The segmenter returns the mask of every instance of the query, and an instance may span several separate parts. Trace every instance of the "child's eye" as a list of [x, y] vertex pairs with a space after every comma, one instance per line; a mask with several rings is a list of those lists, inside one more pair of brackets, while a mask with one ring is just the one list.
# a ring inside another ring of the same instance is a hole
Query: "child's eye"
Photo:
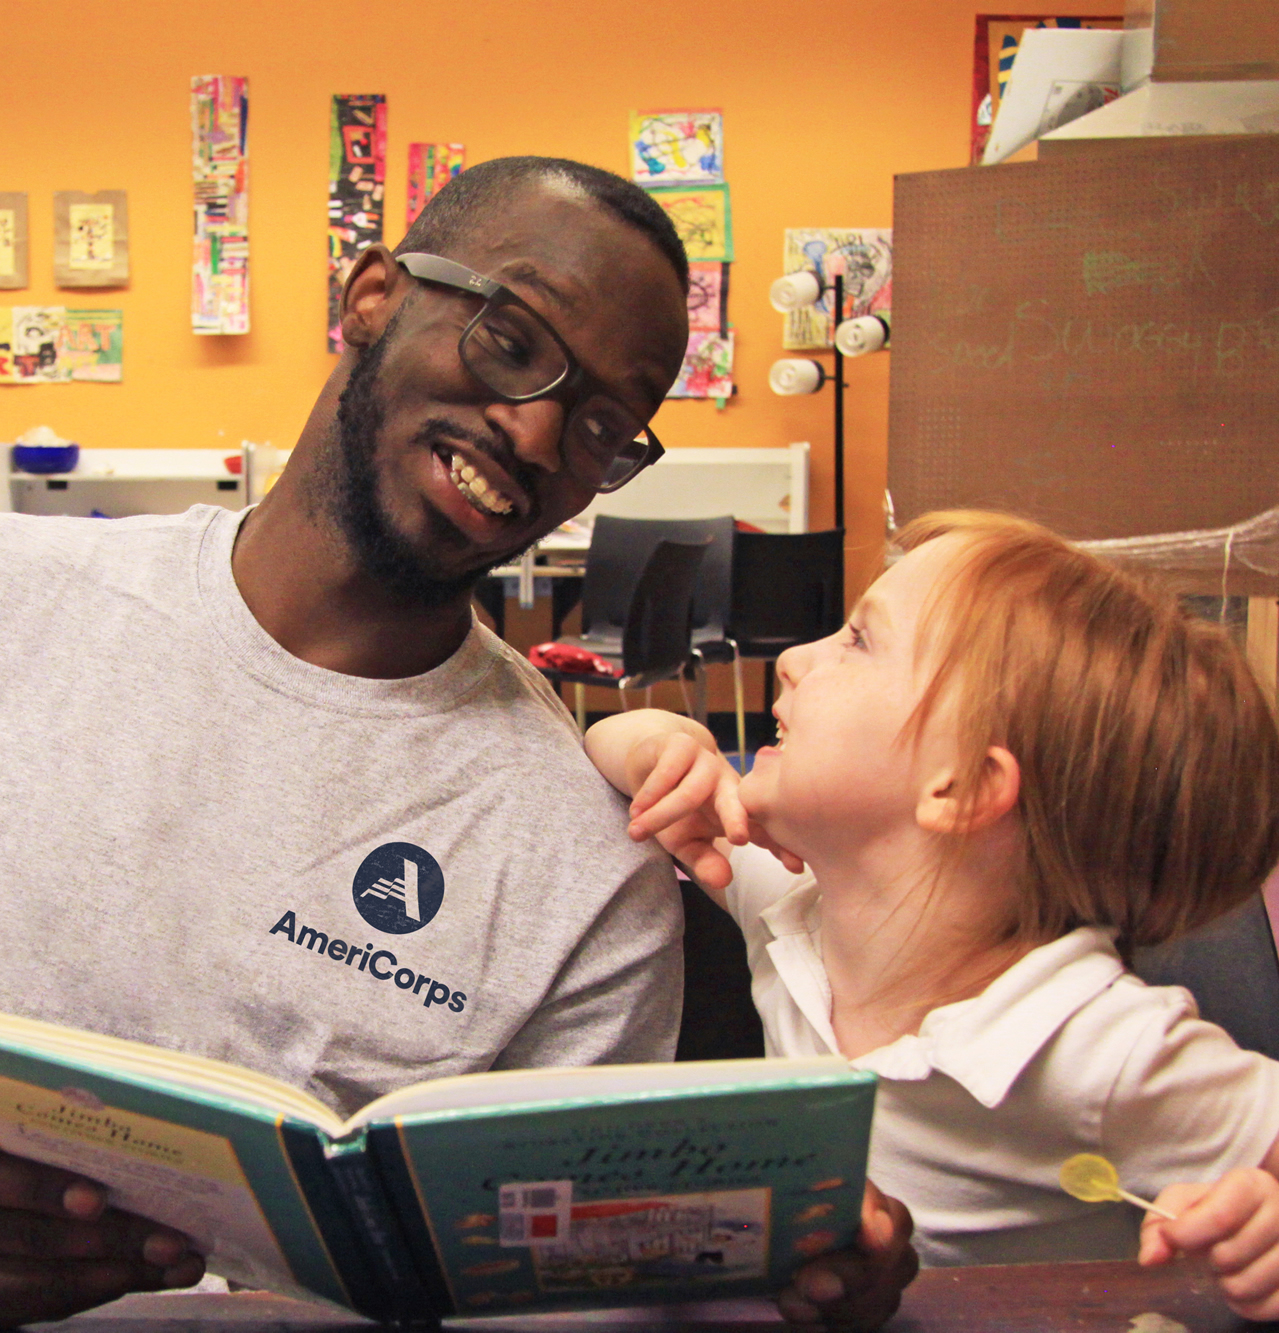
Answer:
[[846, 626], [846, 630], [849, 637], [849, 646], [856, 648], [861, 648], [865, 647], [865, 639], [861, 630], [851, 624]]

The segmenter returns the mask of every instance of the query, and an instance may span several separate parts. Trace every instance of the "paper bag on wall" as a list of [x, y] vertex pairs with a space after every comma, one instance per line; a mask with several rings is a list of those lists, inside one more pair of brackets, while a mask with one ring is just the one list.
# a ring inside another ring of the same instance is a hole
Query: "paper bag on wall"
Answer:
[[129, 276], [128, 251], [127, 196], [125, 192], [113, 190], [89, 194], [77, 191], [55, 191], [55, 282], [60, 287], [109, 287], [127, 285]]

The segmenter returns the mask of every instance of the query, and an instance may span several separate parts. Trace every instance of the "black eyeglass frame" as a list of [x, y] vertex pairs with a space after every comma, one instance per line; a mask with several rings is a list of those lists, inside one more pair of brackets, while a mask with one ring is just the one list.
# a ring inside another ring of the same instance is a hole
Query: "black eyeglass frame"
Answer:
[[[579, 403], [597, 395], [619, 404], [628, 414], [636, 415], [631, 408], [620, 402], [608, 386], [588, 372], [545, 317], [506, 285], [447, 258], [423, 252], [408, 252], [395, 256], [397, 263], [416, 279], [441, 285], [479, 296], [485, 303], [463, 330], [458, 343], [459, 358], [498, 400], [514, 404], [534, 401], [560, 393], [568, 394], [570, 403], [561, 438], [561, 451]], [[531, 316], [560, 349], [565, 361], [565, 371], [551, 384], [527, 395], [511, 395], [496, 388], [470, 364], [464, 350], [471, 333], [493, 306], [516, 305]], [[597, 493], [608, 493], [618, 489], [661, 458], [666, 451], [648, 424], [641, 427], [647, 444], [646, 454], [634, 468], [618, 481], [595, 487]]]

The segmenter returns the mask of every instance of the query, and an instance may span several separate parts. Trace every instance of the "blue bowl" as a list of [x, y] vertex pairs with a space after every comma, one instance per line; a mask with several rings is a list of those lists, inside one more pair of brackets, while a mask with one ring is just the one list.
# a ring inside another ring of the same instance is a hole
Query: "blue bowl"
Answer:
[[17, 469], [30, 473], [43, 474], [64, 473], [74, 470], [79, 459], [80, 445], [72, 443], [64, 445], [30, 445], [14, 444], [13, 449], [13, 461]]

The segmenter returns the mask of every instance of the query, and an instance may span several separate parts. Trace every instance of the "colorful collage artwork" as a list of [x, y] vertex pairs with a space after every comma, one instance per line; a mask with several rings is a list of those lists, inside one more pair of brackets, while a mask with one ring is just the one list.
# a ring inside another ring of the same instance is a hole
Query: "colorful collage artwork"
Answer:
[[800, 228], [785, 231], [783, 273], [790, 274], [807, 269], [816, 273], [824, 292], [814, 304], [784, 314], [783, 348], [790, 350], [830, 348], [833, 344], [834, 324], [831, 317], [832, 294], [829, 285], [837, 273], [844, 276], [844, 307], [841, 320], [891, 310], [892, 258], [892, 230], [888, 229]]
[[0, 306], [0, 384], [36, 384], [74, 381], [116, 383], [122, 381], [123, 314], [122, 310], [74, 309], [59, 306]]
[[194, 247], [192, 277], [192, 327], [194, 334], [247, 334], [250, 330], [248, 200], [248, 79], [241, 76], [195, 76], [191, 82], [191, 117], [194, 194]]
[[633, 112], [630, 119], [630, 144], [633, 181], [647, 187], [656, 186], [723, 183], [724, 178], [723, 114], [716, 109]]
[[410, 143], [408, 153], [408, 201], [406, 226], [411, 227], [421, 210], [435, 193], [463, 170], [465, 165], [465, 146], [457, 143]]
[[342, 351], [339, 309], [343, 287], [360, 252], [383, 239], [386, 171], [386, 104], [384, 94], [366, 95], [336, 95], [332, 98], [330, 125], [330, 179], [328, 221], [329, 242], [328, 351]]

